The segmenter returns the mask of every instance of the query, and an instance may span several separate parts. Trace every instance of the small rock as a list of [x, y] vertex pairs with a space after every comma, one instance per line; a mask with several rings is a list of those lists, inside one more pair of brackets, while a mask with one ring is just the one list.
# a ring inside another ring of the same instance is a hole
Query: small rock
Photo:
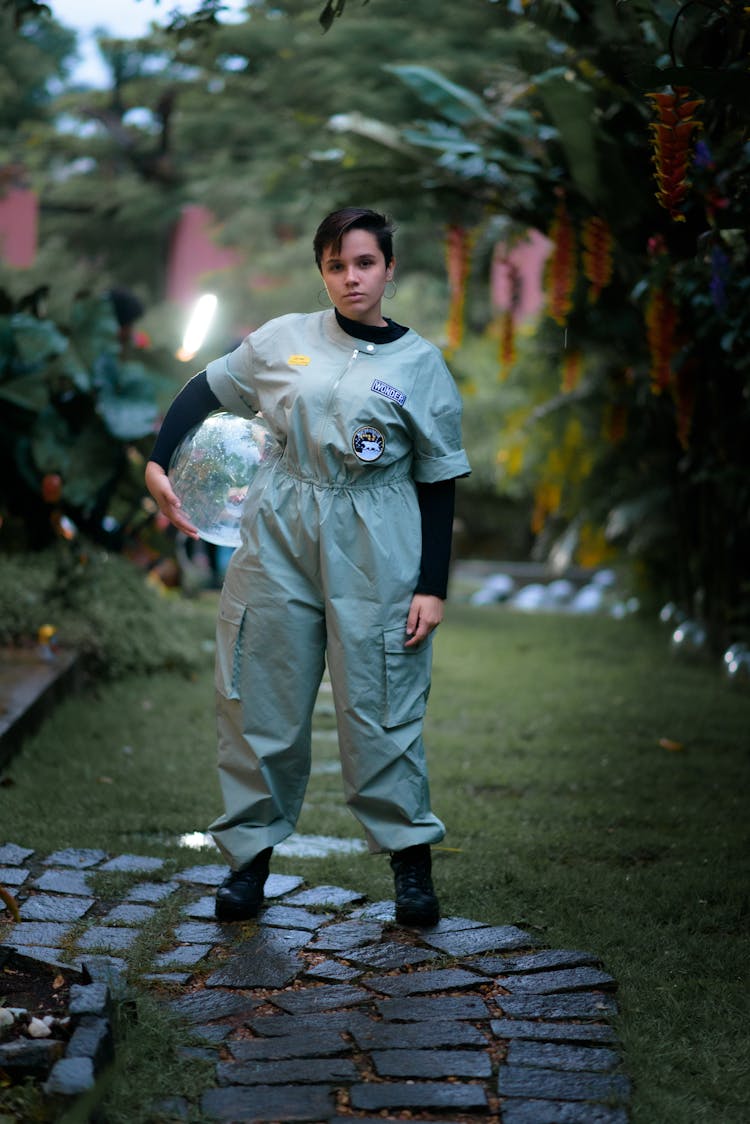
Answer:
[[0, 1007], [0, 1028], [11, 1026], [15, 1021], [15, 1017], [9, 1009]]
[[28, 1035], [35, 1039], [49, 1037], [51, 1034], [50, 1026], [40, 1019], [33, 1016], [29, 1022], [27, 1029]]

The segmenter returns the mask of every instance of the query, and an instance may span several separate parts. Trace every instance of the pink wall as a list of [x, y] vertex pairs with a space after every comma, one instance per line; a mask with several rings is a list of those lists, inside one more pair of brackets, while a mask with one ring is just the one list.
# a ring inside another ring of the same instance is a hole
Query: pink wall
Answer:
[[[500, 244], [496, 249], [492, 266], [491, 283], [492, 303], [494, 308], [500, 311], [507, 309], [511, 303], [511, 275], [515, 269], [519, 281], [519, 299], [515, 309], [515, 320], [521, 321], [531, 318], [539, 312], [545, 302], [542, 284], [543, 268], [551, 247], [549, 240], [536, 230], [529, 230], [525, 238], [516, 243], [508, 253]], [[505, 265], [505, 258], [511, 266]]]
[[206, 274], [229, 268], [239, 263], [240, 255], [232, 249], [216, 245], [213, 239], [217, 223], [207, 208], [196, 204], [191, 204], [184, 207], [173, 234], [167, 270], [166, 299], [184, 306], [192, 305], [205, 289], [201, 282]]
[[0, 196], [0, 259], [12, 267], [21, 268], [30, 268], [34, 263], [37, 246], [38, 202], [36, 194], [28, 189], [12, 187], [5, 194]]

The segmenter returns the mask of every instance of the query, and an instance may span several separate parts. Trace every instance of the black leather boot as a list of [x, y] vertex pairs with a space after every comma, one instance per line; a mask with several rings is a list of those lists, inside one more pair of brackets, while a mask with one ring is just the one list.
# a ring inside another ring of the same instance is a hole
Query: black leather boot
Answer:
[[396, 912], [396, 921], [400, 924], [427, 927], [437, 923], [440, 916], [439, 904], [434, 889], [431, 877], [431, 856], [429, 844], [422, 844], [413, 846], [391, 854], [390, 863], [394, 873]]
[[225, 922], [249, 920], [257, 916], [263, 903], [263, 888], [269, 872], [269, 863], [273, 848], [267, 848], [262, 851], [247, 865], [239, 870], [231, 872], [219, 887], [216, 894], [215, 913], [217, 920]]

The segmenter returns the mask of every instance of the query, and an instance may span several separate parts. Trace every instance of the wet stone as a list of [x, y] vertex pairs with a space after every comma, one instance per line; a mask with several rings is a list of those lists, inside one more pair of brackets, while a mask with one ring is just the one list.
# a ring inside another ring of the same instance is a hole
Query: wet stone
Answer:
[[394, 997], [416, 995], [422, 993], [463, 989], [475, 987], [486, 984], [486, 977], [461, 969], [443, 969], [431, 971], [416, 972], [398, 976], [381, 976], [366, 980], [366, 986], [372, 989]]
[[160, 953], [154, 959], [154, 968], [167, 968], [171, 966], [191, 967], [197, 964], [209, 954], [214, 945], [200, 944], [190, 944]]
[[441, 918], [439, 922], [434, 926], [424, 931], [428, 935], [441, 935], [461, 931], [483, 928], [490, 928], [485, 923], [461, 917], [450, 917], [446, 918]]
[[174, 933], [175, 939], [182, 943], [193, 943], [216, 944], [227, 938], [229, 932], [218, 924], [212, 923], [186, 922], [176, 926]]
[[138, 925], [148, 920], [156, 913], [154, 908], [146, 905], [124, 904], [114, 908], [102, 918], [102, 924]]
[[581, 1042], [616, 1042], [615, 1029], [607, 1024], [560, 1022], [540, 1022], [510, 1019], [494, 1019], [490, 1024], [493, 1034], [499, 1039], [522, 1039]]
[[221, 987], [254, 988], [258, 987], [281, 988], [293, 980], [302, 969], [302, 963], [297, 954], [309, 936], [305, 932], [282, 930], [269, 927], [263, 929], [253, 937], [239, 945], [233, 956], [206, 980], [206, 987]]
[[447, 953], [452, 956], [464, 956], [487, 951], [501, 951], [505, 949], [516, 949], [534, 947], [538, 942], [530, 934], [514, 926], [485, 927], [442, 933], [427, 930], [423, 935], [426, 943]]
[[226, 865], [210, 864], [200, 864], [181, 871], [175, 876], [178, 881], [194, 884], [217, 886], [231, 873]]
[[10, 866], [18, 866], [35, 853], [32, 849], [24, 848], [13, 843], [7, 843], [0, 846], [0, 864], [6, 864]]
[[488, 1011], [484, 1002], [479, 996], [439, 996], [431, 997], [389, 999], [378, 1001], [376, 1006], [383, 1018], [389, 1021], [416, 1021], [438, 1019], [452, 1020], [461, 1019], [487, 1019]]
[[106, 984], [101, 982], [84, 985], [73, 984], [70, 989], [68, 1008], [68, 1015], [95, 1015], [101, 1017], [108, 1017], [111, 1012], [112, 1002], [110, 993]]
[[74, 849], [70, 848], [55, 852], [44, 859], [44, 865], [55, 866], [66, 866], [81, 869], [95, 866], [107, 857], [106, 852], [94, 849]]
[[491, 976], [495, 976], [516, 973], [531, 973], [539, 971], [549, 971], [557, 969], [589, 966], [596, 967], [601, 963], [598, 958], [590, 953], [571, 950], [545, 950], [519, 957], [478, 957], [466, 962], [467, 966]]
[[614, 1050], [589, 1046], [575, 1046], [513, 1040], [510, 1045], [507, 1056], [507, 1064], [511, 1066], [532, 1066], [551, 1069], [604, 1072], [616, 1069], [620, 1062], [620, 1057]]
[[344, 1011], [322, 1012], [311, 1015], [280, 1015], [258, 1016], [246, 1021], [246, 1025], [257, 1034], [266, 1037], [272, 1037], [309, 1034], [334, 1031], [349, 1031], [361, 1021], [372, 1022], [357, 1011], [348, 1010]]
[[78, 920], [86, 914], [94, 904], [94, 899], [90, 897], [84, 898], [43, 894], [37, 894], [27, 899], [22, 905], [20, 910], [22, 918], [29, 921], [41, 921], [62, 922]]
[[110, 1061], [113, 1055], [113, 1039], [111, 1027], [108, 1019], [90, 1015], [85, 1015], [80, 1018], [78, 1025], [67, 1046], [66, 1057], [83, 1057], [92, 1059], [95, 1069]]
[[180, 1018], [190, 1023], [202, 1023], [242, 1014], [247, 1015], [261, 1004], [261, 1000], [237, 995], [231, 992], [208, 991], [200, 990], [171, 1003], [170, 1008]]
[[241, 1062], [320, 1057], [349, 1053], [351, 1048], [343, 1039], [339, 1030], [315, 1030], [311, 1032], [256, 1039], [246, 1039], [229, 1043], [231, 1053], [235, 1060]]
[[312, 888], [293, 895], [288, 900], [288, 904], [311, 906], [339, 908], [363, 899], [364, 895], [358, 892], [345, 889], [340, 887], [324, 885]]
[[353, 1108], [378, 1112], [384, 1109], [414, 1108], [421, 1109], [456, 1109], [465, 1111], [487, 1109], [487, 1097], [483, 1087], [479, 1085], [448, 1083], [437, 1083], [390, 1082], [353, 1085], [350, 1090], [350, 1101]]
[[103, 871], [111, 872], [115, 871], [122, 872], [130, 872], [134, 873], [155, 871], [161, 869], [164, 865], [164, 860], [159, 858], [129, 854], [125, 854], [116, 857], [103, 864], [99, 869]]
[[372, 1051], [371, 1058], [376, 1071], [380, 1076], [391, 1077], [424, 1078], [442, 1078], [451, 1076], [470, 1078], [482, 1078], [491, 1076], [491, 1060], [484, 1050], [453, 1050], [433, 1049]]
[[366, 945], [379, 939], [382, 934], [382, 925], [376, 922], [358, 921], [354, 920], [330, 925], [321, 931], [314, 943], [310, 947], [315, 950], [344, 952], [362, 946]]
[[89, 896], [91, 892], [86, 873], [78, 870], [61, 870], [51, 869], [46, 871], [34, 882], [34, 886], [41, 890], [54, 893], [76, 895], [84, 897]]
[[89, 979], [93, 982], [105, 982], [114, 995], [120, 995], [125, 991], [127, 965], [125, 960], [119, 957], [102, 955], [88, 955], [83, 958], [83, 968]]
[[202, 1096], [201, 1107], [206, 1118], [219, 1124], [235, 1124], [239, 1121], [267, 1122], [318, 1121], [327, 1119], [334, 1111], [335, 1103], [333, 1092], [329, 1086], [255, 1086], [251, 1088], [235, 1087], [211, 1089]]
[[264, 886], [264, 895], [266, 899], [280, 897], [289, 893], [298, 888], [304, 881], [301, 877], [288, 875], [270, 874]]
[[600, 1019], [617, 1012], [617, 1004], [611, 996], [593, 992], [570, 995], [516, 995], [498, 996], [496, 1000], [504, 1015], [512, 1017], [548, 1019]]
[[597, 988], [605, 988], [610, 989], [616, 986], [616, 982], [612, 976], [596, 968], [582, 967], [546, 972], [541, 972], [499, 979], [503, 988], [513, 994], [548, 994], [585, 991]]
[[210, 1047], [188, 1046], [182, 1046], [177, 1048], [176, 1053], [179, 1057], [189, 1060], [203, 1060], [212, 1062], [216, 1060], [216, 1051]]
[[138, 937], [138, 930], [131, 928], [112, 928], [101, 926], [92, 926], [79, 938], [78, 949], [91, 950], [95, 949], [110, 952], [118, 952], [128, 950]]
[[[30, 960], [46, 966], [68, 972], [80, 970], [80, 960], [69, 963], [62, 960], [60, 949], [49, 947], [29, 945], [18, 946], [17, 951]], [[4, 938], [5, 943], [13, 947], [10, 941]]]
[[71, 931], [72, 925], [54, 922], [23, 921], [18, 923], [3, 937], [4, 943], [13, 947], [29, 945], [40, 946], [48, 948], [59, 947], [65, 940]]
[[220, 1085], [322, 1084], [327, 1082], [337, 1084], [356, 1080], [360, 1075], [351, 1059], [333, 1057], [329, 1058], [297, 1058], [293, 1060], [278, 1060], [251, 1062], [222, 1062], [217, 1065], [217, 1080]]
[[341, 985], [324, 986], [311, 988], [304, 991], [284, 993], [270, 997], [272, 1003], [291, 1014], [310, 1014], [315, 1012], [346, 1007], [369, 1001], [372, 997], [367, 991], [360, 987]]
[[191, 1027], [191, 1036], [196, 1037], [205, 1042], [215, 1044], [221, 1044], [224, 1040], [233, 1030], [232, 1026], [218, 1023]]
[[353, 1028], [352, 1033], [358, 1047], [363, 1050], [413, 1050], [431, 1048], [458, 1046], [487, 1046], [487, 1040], [480, 1030], [467, 1022], [456, 1021], [452, 1022], [443, 1021], [435, 1023], [426, 1021], [403, 1024], [377, 1022], [371, 1021], [370, 1026], [361, 1025]]
[[0, 883], [8, 887], [12, 886], [16, 887], [22, 885], [28, 878], [29, 872], [18, 865], [17, 867], [0, 867]]
[[179, 886], [173, 882], [141, 882], [127, 890], [123, 895], [126, 900], [132, 902], [157, 903], [162, 901], [173, 894]]
[[259, 919], [262, 925], [272, 926], [291, 929], [300, 929], [312, 932], [331, 919], [331, 914], [314, 914], [304, 908], [299, 908], [283, 905], [273, 905], [264, 910]]
[[212, 896], [206, 896], [184, 907], [183, 911], [186, 916], [196, 919], [213, 919], [215, 916], [215, 898]]
[[303, 974], [305, 978], [316, 979], [331, 982], [348, 982], [361, 977], [362, 971], [334, 960], [326, 960], [309, 968]]
[[66, 1096], [77, 1096], [92, 1088], [95, 1083], [94, 1061], [89, 1057], [62, 1057], [54, 1066], [44, 1087], [44, 1091], [49, 1095]]
[[518, 1101], [509, 1099], [503, 1102], [502, 1117], [503, 1124], [551, 1124], [628, 1124], [628, 1115], [624, 1109], [612, 1108], [601, 1105], [555, 1101], [528, 1100]]
[[378, 921], [382, 923], [390, 923], [395, 921], [395, 904], [393, 900], [384, 900], [353, 910], [349, 914], [349, 918], [356, 919]]
[[586, 1100], [627, 1100], [630, 1090], [630, 1082], [626, 1077], [618, 1075], [589, 1073], [573, 1073], [533, 1067], [507, 1065], [500, 1068], [498, 1079], [498, 1093], [504, 1097], [521, 1097], [542, 1099], [579, 1101]]
[[362, 946], [351, 951], [347, 958], [371, 968], [388, 969], [394, 969], [435, 960], [439, 954], [431, 951], [393, 942], [384, 943]]
[[181, 986], [189, 982], [193, 973], [185, 972], [174, 972], [166, 971], [164, 972], [154, 972], [143, 975], [141, 979], [148, 982], [156, 984], [162, 984], [166, 986], [173, 985]]

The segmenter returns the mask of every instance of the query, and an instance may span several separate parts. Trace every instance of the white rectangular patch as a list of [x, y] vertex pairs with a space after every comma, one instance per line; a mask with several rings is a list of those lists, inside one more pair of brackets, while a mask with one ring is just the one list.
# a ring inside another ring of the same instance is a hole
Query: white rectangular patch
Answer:
[[407, 397], [403, 392], [392, 386], [380, 380], [376, 379], [372, 381], [371, 390], [395, 402], [400, 406], [404, 406]]

